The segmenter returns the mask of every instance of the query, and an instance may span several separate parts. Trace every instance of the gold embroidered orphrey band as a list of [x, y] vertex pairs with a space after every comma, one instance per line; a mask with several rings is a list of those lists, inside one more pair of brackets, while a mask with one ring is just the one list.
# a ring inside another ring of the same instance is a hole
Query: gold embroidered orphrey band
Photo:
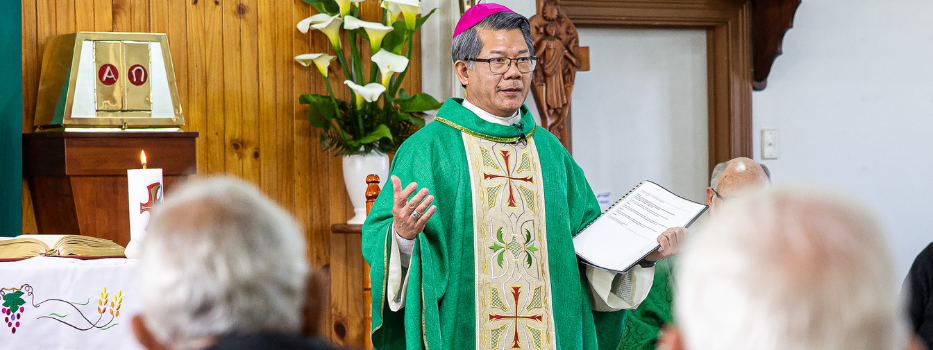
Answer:
[[546, 238], [544, 195], [541, 171], [535, 144], [529, 136], [527, 145], [494, 141], [461, 129], [469, 167], [474, 214], [474, 237], [476, 344], [477, 350], [502, 349], [556, 349]]

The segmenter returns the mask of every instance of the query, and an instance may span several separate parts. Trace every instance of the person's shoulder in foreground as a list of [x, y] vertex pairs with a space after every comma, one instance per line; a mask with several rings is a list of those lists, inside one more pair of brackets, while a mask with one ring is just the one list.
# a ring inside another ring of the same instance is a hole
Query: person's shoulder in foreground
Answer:
[[320, 338], [312, 337], [304, 337], [296, 334], [280, 333], [257, 333], [259, 334], [236, 335], [223, 337], [213, 345], [205, 349], [206, 350], [283, 350], [332, 350], [336, 348]]

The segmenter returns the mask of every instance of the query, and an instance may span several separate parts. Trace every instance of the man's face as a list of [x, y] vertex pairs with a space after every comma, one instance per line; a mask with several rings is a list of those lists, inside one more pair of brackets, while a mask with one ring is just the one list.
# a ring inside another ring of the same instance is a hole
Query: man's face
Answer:
[[[466, 61], [456, 61], [455, 68], [460, 82], [467, 86], [467, 100], [484, 110], [501, 117], [511, 116], [523, 105], [529, 90], [532, 73], [520, 73], [514, 61], [505, 73], [497, 74], [492, 73], [487, 62], [476, 62], [473, 70], [468, 69]], [[477, 58], [481, 59], [496, 58], [517, 58], [531, 56], [520, 29], [504, 30], [481, 30], [477, 34], [483, 46]]]

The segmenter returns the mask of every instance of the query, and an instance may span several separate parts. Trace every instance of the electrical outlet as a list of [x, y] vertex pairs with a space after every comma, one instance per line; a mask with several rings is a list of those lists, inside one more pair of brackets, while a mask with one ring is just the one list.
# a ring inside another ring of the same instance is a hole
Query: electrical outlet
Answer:
[[761, 130], [761, 159], [778, 159], [778, 134], [777, 130]]

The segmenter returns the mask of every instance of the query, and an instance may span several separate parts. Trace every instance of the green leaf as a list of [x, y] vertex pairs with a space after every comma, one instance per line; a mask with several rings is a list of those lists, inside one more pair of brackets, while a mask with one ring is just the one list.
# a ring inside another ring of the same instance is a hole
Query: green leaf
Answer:
[[366, 144], [375, 142], [383, 138], [387, 138], [391, 140], [393, 137], [391, 132], [389, 128], [384, 124], [380, 124], [374, 131], [363, 137], [359, 141], [360, 144]]
[[489, 246], [489, 249], [493, 250], [493, 252], [495, 252], [503, 248], [505, 248], [497, 243], [495, 243], [491, 246]]
[[534, 247], [534, 245], [532, 244], [526, 248], [526, 250], [533, 253], [538, 251], [538, 248]]
[[310, 5], [317, 10], [322, 13], [326, 13], [330, 15], [334, 15], [339, 13], [339, 7], [335, 0], [302, 0], [306, 3]]
[[422, 127], [424, 127], [426, 123], [423, 117], [411, 117], [409, 121], [417, 126]]
[[502, 243], [504, 244], [505, 243], [502, 236], [503, 234], [503, 228], [499, 228], [497, 232], [497, 240]]
[[401, 121], [409, 121], [412, 119], [412, 115], [408, 113], [397, 112], [393, 112], [396, 119], [396, 120]]
[[397, 21], [392, 25], [394, 30], [388, 33], [384, 38], [382, 44], [382, 48], [390, 51], [396, 54], [401, 54], [402, 45], [409, 39], [409, 33], [404, 22], [405, 21]]
[[502, 268], [502, 266], [504, 255], [505, 250], [502, 251], [497, 254], [497, 263], [500, 268]]
[[17, 291], [3, 295], [4, 304], [3, 302], [2, 306], [12, 310], [17, 310], [13, 312], [18, 311], [19, 307], [25, 304], [25, 302], [22, 298], [23, 292], [17, 290]]
[[330, 97], [316, 94], [302, 94], [299, 98], [299, 103], [309, 105], [307, 113], [307, 117], [310, 125], [314, 127], [321, 128], [327, 130], [330, 126], [330, 120], [334, 118], [336, 111], [333, 102]]
[[529, 230], [527, 228], [525, 231], [526, 233], [525, 242], [523, 242], [527, 244], [531, 239], [531, 234]]
[[399, 92], [398, 95], [398, 99], [410, 99], [411, 97], [405, 90], [403, 87]]
[[424, 15], [416, 20], [415, 30], [417, 31], [425, 22], [436, 10], [436, 8], [431, 10], [428, 14]]
[[428, 94], [423, 93], [421, 94], [417, 94], [413, 96], [409, 96], [408, 98], [400, 97], [395, 101], [403, 112], [421, 112], [439, 109], [443, 104], [438, 101]]
[[526, 254], [526, 261], [527, 267], [529, 267], [530, 268], [532, 264], [532, 258], [530, 254]]

